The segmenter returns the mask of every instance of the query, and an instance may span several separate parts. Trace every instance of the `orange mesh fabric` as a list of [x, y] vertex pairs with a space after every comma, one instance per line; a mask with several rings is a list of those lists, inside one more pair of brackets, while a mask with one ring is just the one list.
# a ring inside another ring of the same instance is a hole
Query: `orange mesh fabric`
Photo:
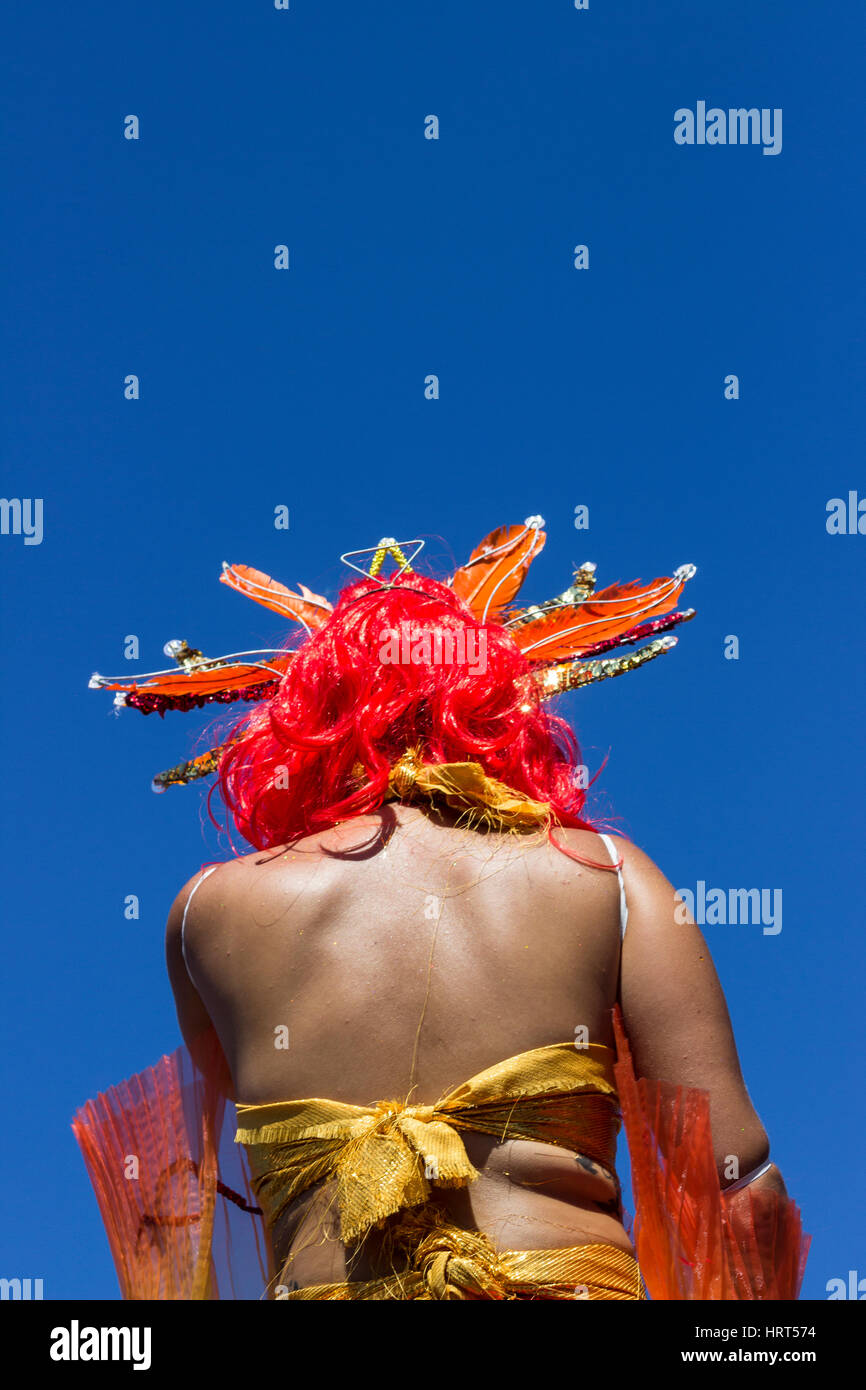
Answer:
[[197, 1043], [195, 1061], [183, 1046], [147, 1070], [89, 1101], [76, 1114], [72, 1126], [97, 1198], [124, 1300], [200, 1300], [239, 1297], [258, 1298], [269, 1276], [266, 1239], [250, 1187], [246, 1166], [233, 1140], [233, 1106], [226, 1115], [225, 1079], [220, 1070], [221, 1051], [212, 1031]]
[[613, 1014], [618, 1056], [615, 1072], [630, 1156], [636, 1210], [634, 1239], [641, 1271], [652, 1300], [796, 1300], [799, 1295], [811, 1238], [803, 1234], [799, 1210], [792, 1200], [774, 1192], [744, 1188], [727, 1196], [720, 1190], [710, 1127], [708, 1092], [636, 1078], [618, 1005]]

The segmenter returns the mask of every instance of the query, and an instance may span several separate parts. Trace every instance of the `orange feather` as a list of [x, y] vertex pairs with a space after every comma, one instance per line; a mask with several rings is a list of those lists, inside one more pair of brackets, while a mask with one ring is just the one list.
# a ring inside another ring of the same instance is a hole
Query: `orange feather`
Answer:
[[225, 564], [219, 580], [262, 605], [290, 619], [300, 622], [313, 631], [320, 629], [326, 622], [332, 611], [332, 606], [327, 599], [314, 593], [303, 584], [298, 584], [302, 594], [295, 594], [284, 585], [262, 572], [244, 565], [229, 565]]
[[684, 587], [685, 579], [659, 578], [647, 583], [638, 580], [628, 584], [615, 584], [597, 593], [581, 605], [565, 605], [511, 629], [518, 645], [531, 660], [560, 660], [580, 655], [583, 649], [601, 640], [623, 634], [638, 622], [666, 613], [674, 607]]
[[468, 604], [475, 616], [483, 620], [496, 620], [518, 592], [534, 559], [544, 546], [546, 534], [525, 525], [500, 527], [487, 536], [473, 552], [468, 562], [455, 573], [450, 586], [455, 594]]
[[189, 694], [202, 695], [217, 693], [224, 690], [232, 690], [267, 682], [275, 679], [275, 672], [282, 675], [287, 669], [293, 653], [266, 657], [264, 664], [268, 669], [263, 669], [259, 664], [235, 663], [186, 673], [180, 670], [148, 679], [110, 682], [103, 678], [100, 683], [102, 688], [118, 691], [139, 692], [176, 696]]

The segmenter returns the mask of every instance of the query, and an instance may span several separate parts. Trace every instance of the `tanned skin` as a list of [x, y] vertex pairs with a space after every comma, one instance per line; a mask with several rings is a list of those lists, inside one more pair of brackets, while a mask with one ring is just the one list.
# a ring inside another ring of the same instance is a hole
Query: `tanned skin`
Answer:
[[[248, 1104], [318, 1097], [364, 1105], [396, 1096], [414, 1104], [430, 1104], [471, 1076], [520, 1052], [574, 1039], [576, 1026], [586, 1026], [590, 1042], [613, 1046], [610, 1012], [619, 999], [637, 1074], [708, 1091], [721, 1187], [727, 1156], [736, 1155], [742, 1175], [766, 1161], [770, 1144], [743, 1080], [725, 999], [704, 939], [662, 872], [638, 847], [618, 837], [629, 915], [622, 946], [616, 873], [574, 863], [539, 835], [487, 834], [461, 828], [453, 816], [397, 803], [286, 847], [253, 853], [221, 865], [197, 889], [186, 924], [187, 964], [181, 952], [181, 918], [198, 873], [179, 891], [167, 924], [167, 959], [182, 1035], [191, 1049], [212, 1022], [222, 1044], [235, 1098]], [[617, 1176], [589, 1159], [551, 1145], [519, 1140], [498, 1144], [492, 1136], [460, 1132], [479, 1178], [464, 1189], [437, 1189], [437, 1198], [460, 1225], [485, 1231], [499, 1251], [607, 1243], [633, 1251], [623, 1225]], [[278, 1268], [290, 1256], [291, 1286], [382, 1275], [374, 1248], [347, 1252], [339, 1240], [330, 1198], [320, 1185], [298, 1198], [274, 1234]], [[589, 831], [559, 830], [558, 838], [583, 858], [611, 862], [601, 838]], [[773, 1165], [754, 1187], [786, 1193], [781, 1174]], [[275, 1029], [289, 1028], [289, 1048], [275, 1047]]]

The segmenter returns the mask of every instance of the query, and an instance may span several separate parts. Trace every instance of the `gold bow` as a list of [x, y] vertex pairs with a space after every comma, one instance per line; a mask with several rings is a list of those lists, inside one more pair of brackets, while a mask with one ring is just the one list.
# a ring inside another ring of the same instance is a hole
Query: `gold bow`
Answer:
[[[335, 1178], [343, 1242], [356, 1240], [372, 1225], [404, 1208], [428, 1201], [432, 1183], [446, 1187], [461, 1186], [477, 1177], [458, 1132], [442, 1119], [436, 1118], [434, 1106], [404, 1106], [399, 1100], [383, 1101], [368, 1109], [324, 1100], [294, 1103], [299, 1113], [271, 1124], [238, 1129], [235, 1141], [252, 1146], [251, 1155], [255, 1189], [272, 1225], [290, 1200], [314, 1181], [331, 1173]], [[239, 1122], [246, 1111], [269, 1108], [237, 1106]], [[293, 1102], [279, 1107], [284, 1112], [292, 1109]]]
[[458, 1132], [461, 1128], [495, 1135], [498, 1142], [522, 1138], [560, 1145], [613, 1168], [619, 1124], [611, 1049], [594, 1043], [577, 1050], [572, 1042], [550, 1045], [507, 1059], [469, 1079], [434, 1104], [412, 1106], [395, 1099], [366, 1107], [318, 1098], [250, 1106], [237, 1102], [238, 1129], [234, 1139], [247, 1147], [255, 1192], [271, 1227], [296, 1195], [319, 1181], [335, 1177], [343, 1241], [355, 1239], [385, 1217], [429, 1201], [431, 1186], [460, 1187], [477, 1177]]
[[436, 793], [442, 794], [452, 808], [467, 812], [471, 824], [484, 823], [489, 829], [508, 830], [525, 830], [548, 827], [552, 820], [550, 804], [530, 798], [485, 773], [481, 765], [473, 761], [436, 764], [423, 762], [420, 746], [406, 750], [390, 772], [386, 799], [406, 799], [419, 794], [430, 799]]

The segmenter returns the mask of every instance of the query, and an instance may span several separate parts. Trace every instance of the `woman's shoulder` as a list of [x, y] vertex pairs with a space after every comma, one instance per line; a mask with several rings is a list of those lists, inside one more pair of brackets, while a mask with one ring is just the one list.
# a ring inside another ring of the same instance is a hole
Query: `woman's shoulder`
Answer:
[[616, 830], [593, 832], [597, 843], [602, 835], [610, 842], [618, 859], [622, 859], [622, 867], [634, 876], [661, 872], [651, 856], [628, 836]]
[[608, 869], [616, 863], [622, 873], [627, 893], [631, 887], [632, 894], [669, 887], [666, 877], [648, 853], [626, 835], [614, 830], [573, 829], [560, 827], [554, 833], [554, 838], [582, 863], [590, 861], [592, 865]]
[[178, 892], [172, 905], [170, 919], [180, 914], [181, 919], [194, 893], [198, 904], [219, 900], [222, 906], [229, 902], [234, 894], [247, 894], [257, 882], [263, 882], [269, 871], [304, 861], [303, 849], [309, 846], [309, 841], [302, 841], [287, 845], [281, 845], [262, 850], [255, 850], [226, 859], [205, 862], [188, 878]]
[[234, 857], [224, 861], [212, 861], [202, 864], [184, 883], [175, 896], [169, 914], [169, 931], [173, 925], [180, 929], [189, 904], [194, 895], [203, 901], [218, 885], [221, 898], [230, 892], [241, 876], [246, 877], [253, 861], [262, 858], [258, 851], [247, 855]]
[[607, 868], [636, 848], [628, 838], [615, 831], [608, 831], [603, 829], [577, 828], [557, 826], [553, 833], [553, 839], [580, 858], [589, 860]]

